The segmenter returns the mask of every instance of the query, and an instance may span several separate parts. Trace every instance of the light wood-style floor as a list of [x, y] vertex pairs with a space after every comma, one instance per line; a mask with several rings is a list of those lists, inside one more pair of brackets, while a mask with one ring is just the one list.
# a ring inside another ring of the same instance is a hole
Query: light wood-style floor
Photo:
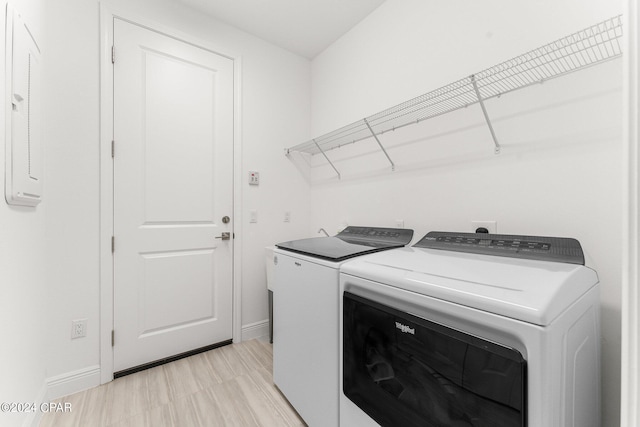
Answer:
[[71, 404], [71, 413], [48, 413], [43, 416], [39, 427], [90, 427], [97, 426], [132, 427], [270, 426], [306, 426], [301, 419], [274, 385], [272, 377], [272, 345], [257, 339], [226, 346], [170, 363], [123, 377], [98, 387], [62, 398], [57, 401]]

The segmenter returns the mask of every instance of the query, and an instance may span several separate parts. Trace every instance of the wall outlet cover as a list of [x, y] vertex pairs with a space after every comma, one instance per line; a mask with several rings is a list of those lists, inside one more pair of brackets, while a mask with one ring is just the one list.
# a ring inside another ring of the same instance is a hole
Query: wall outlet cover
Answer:
[[74, 339], [87, 336], [86, 335], [87, 329], [87, 319], [80, 319], [72, 321], [71, 338]]

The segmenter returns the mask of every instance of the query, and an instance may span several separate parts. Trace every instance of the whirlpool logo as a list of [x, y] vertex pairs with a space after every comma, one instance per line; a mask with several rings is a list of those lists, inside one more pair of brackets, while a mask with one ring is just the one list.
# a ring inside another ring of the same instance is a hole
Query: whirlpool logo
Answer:
[[399, 322], [395, 322], [396, 328], [400, 330], [401, 332], [410, 334], [415, 335], [415, 328], [412, 328]]

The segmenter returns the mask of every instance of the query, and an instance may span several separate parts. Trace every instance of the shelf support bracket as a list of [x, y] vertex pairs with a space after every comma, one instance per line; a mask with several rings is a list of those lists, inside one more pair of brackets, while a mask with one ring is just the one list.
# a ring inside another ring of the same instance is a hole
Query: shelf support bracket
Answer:
[[312, 140], [320, 152], [324, 156], [328, 163], [329, 163], [336, 173], [338, 177], [338, 179], [341, 179], [341, 176], [339, 172], [331, 161], [328, 157], [325, 152], [316, 141], [314, 138], [313, 140]]
[[473, 87], [477, 96], [478, 101], [480, 105], [486, 122], [489, 129], [495, 145], [494, 153], [499, 155], [501, 147], [497, 139], [490, 119], [487, 112], [482, 98], [474, 75], [472, 74], [470, 77]]
[[384, 147], [381, 143], [377, 136], [374, 132], [372, 128], [366, 118], [362, 119], [366, 125], [374, 138], [385, 155], [391, 165], [392, 171], [395, 171], [395, 165], [394, 163], [391, 159]]

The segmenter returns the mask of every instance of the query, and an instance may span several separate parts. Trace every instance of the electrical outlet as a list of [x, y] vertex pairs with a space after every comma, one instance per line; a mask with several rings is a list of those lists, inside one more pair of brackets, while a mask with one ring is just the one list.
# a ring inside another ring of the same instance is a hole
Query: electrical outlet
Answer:
[[73, 339], [77, 338], [84, 337], [86, 336], [87, 326], [87, 319], [78, 319], [80, 320], [76, 320], [72, 321], [71, 338]]
[[257, 210], [251, 210], [249, 211], [250, 215], [250, 223], [257, 223], [258, 221], [257, 214]]
[[285, 211], [284, 214], [284, 222], [288, 222], [287, 223], [291, 221], [291, 212], [289, 211]]
[[471, 221], [472, 229], [471, 233], [475, 233], [478, 228], [483, 228], [487, 229], [490, 234], [496, 234], [497, 232], [497, 222], [495, 221]]
[[402, 219], [398, 220], [395, 220], [396, 226], [396, 228], [404, 228], [404, 220], [400, 220]]

